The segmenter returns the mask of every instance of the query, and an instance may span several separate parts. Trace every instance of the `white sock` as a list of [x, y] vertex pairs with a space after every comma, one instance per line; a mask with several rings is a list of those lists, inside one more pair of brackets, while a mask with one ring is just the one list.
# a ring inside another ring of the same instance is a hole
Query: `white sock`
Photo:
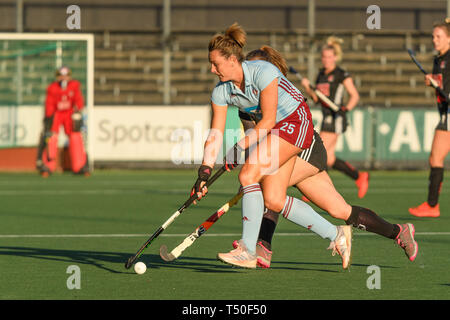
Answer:
[[242, 210], [243, 229], [242, 234], [242, 239], [247, 249], [250, 253], [254, 254], [256, 250], [256, 246], [264, 210], [264, 201], [262, 192], [259, 184], [257, 183], [243, 187]]
[[306, 203], [298, 199], [288, 196], [287, 197], [284, 208], [281, 212], [286, 219], [310, 230], [322, 237], [334, 241], [337, 235], [337, 227], [325, 219], [321, 216], [310, 206]]

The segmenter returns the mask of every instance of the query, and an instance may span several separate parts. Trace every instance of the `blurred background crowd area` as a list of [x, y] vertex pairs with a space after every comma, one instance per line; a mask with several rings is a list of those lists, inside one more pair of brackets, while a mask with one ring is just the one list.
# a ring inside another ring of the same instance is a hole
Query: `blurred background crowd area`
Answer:
[[[2, 0], [0, 4], [0, 32], [91, 33], [95, 34], [94, 105], [154, 105], [168, 104], [185, 105], [209, 103], [211, 90], [218, 80], [210, 71], [206, 47], [211, 36], [237, 21], [248, 32], [247, 52], [263, 45], [270, 45], [281, 52], [289, 64], [313, 80], [320, 65], [320, 47], [328, 36], [335, 35], [343, 39], [343, 60], [340, 65], [351, 73], [361, 96], [359, 105], [379, 107], [421, 107], [434, 105], [434, 90], [423, 85], [423, 76], [412, 62], [405, 49], [413, 48], [425, 68], [431, 71], [433, 52], [431, 33], [433, 23], [444, 20], [447, 15], [448, 0], [409, 1], [401, 0], [381, 1], [271, 0], [230, 0], [225, 2], [214, 0], [168, 1], [124, 0], [77, 0], [81, 15], [81, 29], [68, 30], [66, 21], [70, 15], [66, 10], [71, 3], [64, 1], [29, 0], [20, 1]], [[30, 84], [25, 99], [42, 102], [45, 97], [45, 89], [53, 75], [41, 70], [48, 70], [45, 60], [34, 61], [24, 65], [24, 76]], [[0, 91], [9, 84], [16, 71], [12, 59], [0, 59]], [[381, 29], [367, 28], [367, 19], [372, 15], [366, 11], [371, 4], [380, 7]], [[0, 51], [4, 57], [9, 46], [3, 42]], [[300, 83], [294, 76], [289, 77], [300, 89]], [[76, 76], [77, 64], [71, 66]]]

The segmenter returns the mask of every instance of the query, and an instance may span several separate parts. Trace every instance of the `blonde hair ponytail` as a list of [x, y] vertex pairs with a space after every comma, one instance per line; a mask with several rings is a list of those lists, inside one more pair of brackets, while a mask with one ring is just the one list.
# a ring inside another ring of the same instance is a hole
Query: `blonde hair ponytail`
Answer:
[[433, 30], [435, 28], [442, 28], [448, 37], [450, 37], [450, 18], [447, 17], [444, 21], [444, 22], [435, 23], [433, 26]]
[[341, 61], [342, 59], [343, 53], [341, 45], [343, 44], [343, 39], [339, 38], [335, 36], [331, 36], [327, 38], [326, 43], [322, 48], [322, 50], [327, 50], [325, 49], [332, 50], [337, 58], [337, 61]]

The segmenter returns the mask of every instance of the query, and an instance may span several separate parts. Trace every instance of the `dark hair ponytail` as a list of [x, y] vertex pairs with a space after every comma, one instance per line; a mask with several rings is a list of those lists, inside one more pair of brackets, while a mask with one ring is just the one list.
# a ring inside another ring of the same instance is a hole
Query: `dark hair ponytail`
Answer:
[[286, 61], [283, 57], [278, 51], [273, 48], [269, 46], [263, 46], [259, 49], [257, 49], [252, 51], [247, 54], [246, 59], [247, 60], [253, 60], [259, 58], [260, 60], [264, 60], [269, 62], [276, 66], [286, 77], [288, 70], [288, 69]]

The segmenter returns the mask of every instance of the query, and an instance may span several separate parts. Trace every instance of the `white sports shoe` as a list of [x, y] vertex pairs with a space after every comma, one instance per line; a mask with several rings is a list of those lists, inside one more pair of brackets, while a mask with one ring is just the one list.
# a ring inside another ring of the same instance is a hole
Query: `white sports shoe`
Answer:
[[328, 248], [333, 250], [332, 254], [333, 256], [337, 253], [341, 256], [343, 269], [347, 269], [351, 266], [352, 232], [352, 226], [337, 226], [337, 236], [335, 240], [331, 242]]
[[256, 254], [252, 254], [248, 252], [246, 247], [242, 240], [240, 240], [236, 249], [233, 250], [228, 253], [218, 253], [218, 259], [228, 264], [244, 268], [248, 268], [255, 269], [257, 264], [257, 259]]

